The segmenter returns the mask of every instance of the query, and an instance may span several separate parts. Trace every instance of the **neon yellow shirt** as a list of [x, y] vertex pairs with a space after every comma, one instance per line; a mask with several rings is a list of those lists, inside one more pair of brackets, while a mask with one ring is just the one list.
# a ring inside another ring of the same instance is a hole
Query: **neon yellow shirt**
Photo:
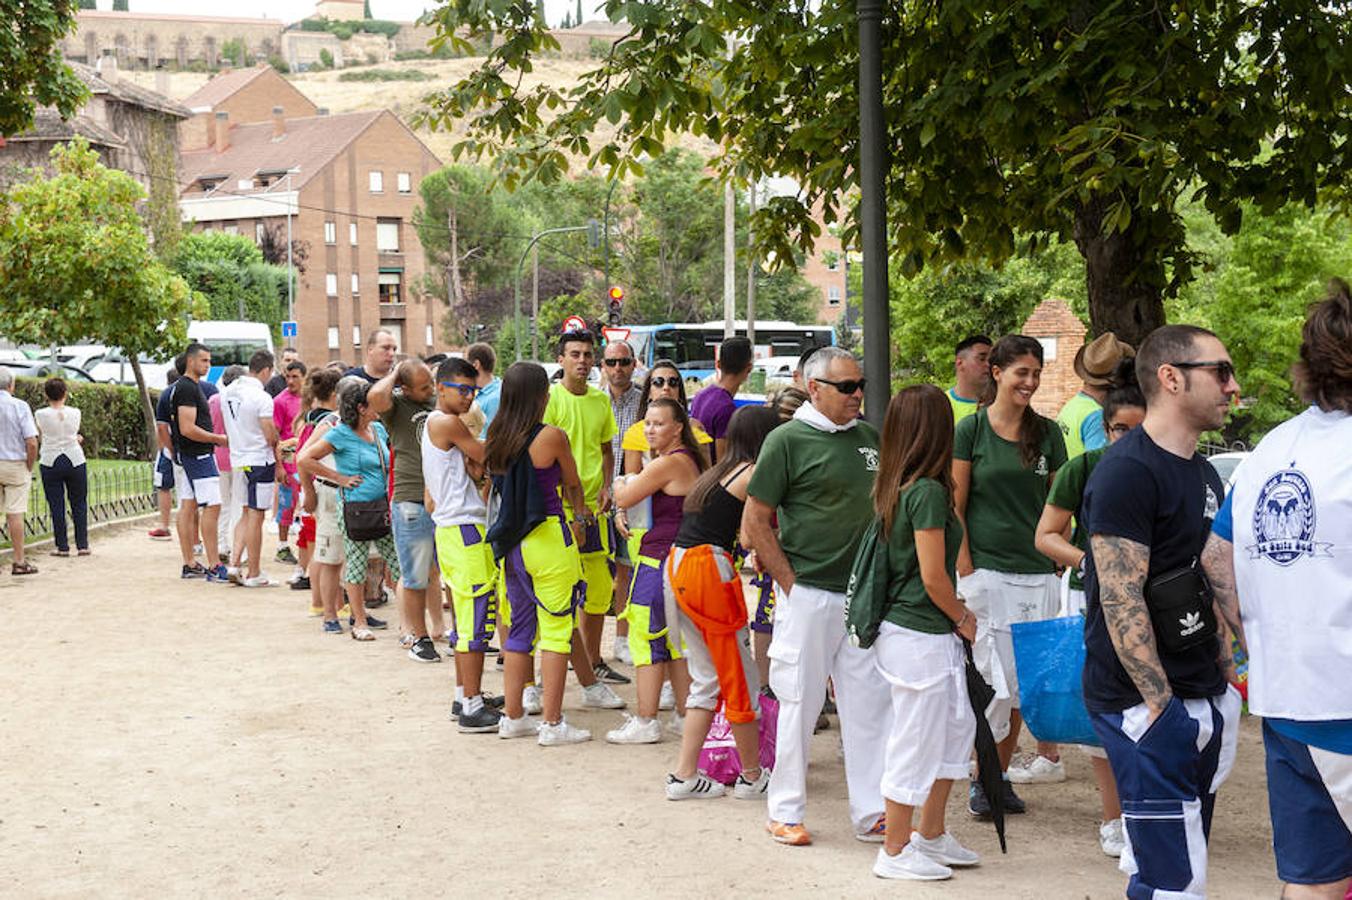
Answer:
[[543, 421], [564, 431], [568, 437], [588, 508], [595, 513], [598, 503], [599, 493], [608, 475], [603, 466], [603, 445], [609, 446], [617, 430], [610, 402], [606, 393], [589, 384], [583, 394], [575, 395], [560, 382], [551, 386], [549, 399]]
[[978, 401], [964, 398], [957, 394], [956, 387], [951, 387], [945, 393], [953, 409], [955, 424], [975, 413], [979, 407]]
[[[633, 424], [624, 434], [621, 444], [621, 450], [632, 450], [647, 453], [650, 449], [644, 430], [644, 423], [640, 421]], [[692, 432], [698, 444], [712, 444], [713, 440], [702, 428], [692, 422]]]

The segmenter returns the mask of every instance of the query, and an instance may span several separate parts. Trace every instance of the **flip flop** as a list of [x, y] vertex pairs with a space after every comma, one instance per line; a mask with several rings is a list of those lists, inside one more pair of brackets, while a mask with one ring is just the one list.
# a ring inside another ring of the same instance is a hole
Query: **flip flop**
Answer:
[[53, 549], [55, 550], [50, 551], [50, 556], [57, 557], [67, 558], [71, 556], [70, 550]]
[[374, 641], [376, 638], [374, 634], [370, 629], [362, 627], [353, 627], [350, 632], [352, 639], [363, 642], [370, 641]]
[[14, 563], [11, 567], [11, 575], [16, 576], [34, 574], [38, 574], [38, 569], [30, 563], [25, 562], [23, 563]]

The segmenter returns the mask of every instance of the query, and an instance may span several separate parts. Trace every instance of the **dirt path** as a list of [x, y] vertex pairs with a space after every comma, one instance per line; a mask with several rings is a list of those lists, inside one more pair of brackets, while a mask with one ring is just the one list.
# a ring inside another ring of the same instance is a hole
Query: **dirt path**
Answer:
[[[869, 874], [874, 849], [852, 839], [835, 728], [816, 737], [808, 822], [818, 842], [806, 850], [775, 845], [763, 834], [764, 806], [731, 800], [670, 804], [660, 792], [676, 746], [614, 747], [599, 739], [619, 714], [579, 710], [574, 687], [565, 706], [569, 719], [592, 730], [598, 740], [576, 747], [543, 749], [530, 742], [457, 734], [449, 721], [451, 666], [414, 664], [399, 650], [393, 629], [367, 646], [319, 632], [318, 621], [304, 616], [309, 597], [283, 588], [259, 591], [179, 581], [175, 546], [147, 541], [138, 530], [95, 536], [95, 557], [69, 560], [34, 557], [44, 571], [29, 581], [0, 574], [0, 601], [11, 625], [1, 666], [8, 700], [0, 710], [0, 740], [8, 788], [0, 805], [0, 895], [16, 897], [281, 896], [464, 896], [468, 893], [605, 897], [763, 895], [1102, 898], [1120, 896], [1124, 879], [1097, 848], [1095, 800], [1086, 757], [1070, 752], [1071, 782], [1025, 791], [1032, 812], [1010, 822], [1010, 855], [1000, 857], [993, 831], [952, 807], [951, 830], [985, 857], [985, 865], [942, 885], [892, 885]], [[1257, 722], [1246, 719], [1237, 769], [1221, 796], [1212, 841], [1212, 893], [1218, 899], [1277, 895]], [[491, 673], [486, 687], [499, 692], [501, 676]]]

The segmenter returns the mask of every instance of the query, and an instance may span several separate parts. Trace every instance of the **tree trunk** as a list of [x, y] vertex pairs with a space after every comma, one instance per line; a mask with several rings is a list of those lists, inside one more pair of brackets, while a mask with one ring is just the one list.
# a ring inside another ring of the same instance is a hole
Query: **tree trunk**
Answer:
[[1074, 239], [1086, 265], [1087, 289], [1092, 333], [1096, 335], [1111, 331], [1120, 339], [1137, 348], [1148, 333], [1166, 323], [1161, 291], [1156, 287], [1132, 279], [1132, 274], [1140, 270], [1144, 258], [1131, 236], [1141, 217], [1135, 217], [1125, 233], [1117, 231], [1105, 233], [1102, 224], [1106, 202], [1099, 200], [1076, 208]]
[[158, 439], [154, 409], [150, 399], [145, 379], [136, 354], [127, 354], [135, 378], [147, 430], [147, 459], [153, 460], [158, 449]]

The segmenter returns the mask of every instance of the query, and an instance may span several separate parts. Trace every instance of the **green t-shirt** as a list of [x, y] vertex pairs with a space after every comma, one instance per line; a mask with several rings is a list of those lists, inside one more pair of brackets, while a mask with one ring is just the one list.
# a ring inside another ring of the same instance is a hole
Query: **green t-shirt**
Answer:
[[863, 420], [849, 430], [832, 433], [822, 432], [801, 421], [793, 420], [773, 430], [763, 444], [748, 489], [749, 494], [778, 510], [779, 541], [799, 581], [808, 586], [843, 594], [846, 589], [855, 553], [864, 531], [873, 518], [871, 492], [879, 458], [877, 431]]
[[[1057, 473], [1045, 503], [1076, 514], [1071, 544], [1088, 552], [1088, 536], [1079, 520], [1080, 506], [1089, 476], [1106, 451], [1106, 448], [1091, 450], [1071, 459]], [[1078, 570], [1072, 570], [1069, 587], [1076, 590], [1085, 590]]]
[[424, 484], [421, 453], [421, 435], [428, 413], [436, 407], [434, 399], [420, 405], [407, 397], [397, 389], [393, 394], [391, 407], [379, 417], [389, 434], [391, 448], [394, 452], [393, 473], [394, 478], [392, 498], [393, 502], [412, 502], [421, 504], [424, 500]]
[[1063, 437], [1055, 421], [1039, 416], [1043, 429], [1040, 457], [1029, 467], [1024, 467], [1018, 444], [999, 437], [990, 426], [986, 408], [957, 424], [955, 435], [955, 459], [971, 461], [971, 476], [965, 514], [970, 549], [974, 567], [1007, 573], [1024, 574], [1046, 574], [1055, 571], [1053, 562], [1036, 550], [1034, 544], [1036, 526], [1048, 494], [1050, 476], [1068, 461]]
[[543, 421], [564, 431], [568, 437], [588, 508], [593, 512], [597, 511], [599, 493], [606, 479], [611, 473], [603, 471], [603, 445], [609, 446], [617, 430], [610, 401], [606, 393], [589, 384], [583, 394], [575, 395], [560, 382], [551, 386], [549, 399]]
[[944, 552], [945, 570], [951, 579], [955, 578], [957, 559], [962, 541], [963, 531], [947, 493], [939, 482], [923, 477], [901, 491], [888, 541], [889, 580], [888, 587], [889, 606], [885, 618], [896, 625], [924, 633], [939, 634], [951, 631], [953, 623], [931, 600], [922, 581], [915, 541], [914, 531], [943, 528], [944, 534]]
[[953, 410], [955, 424], [974, 414], [979, 407], [979, 402], [974, 399], [967, 399], [959, 396], [954, 385], [945, 392]]

